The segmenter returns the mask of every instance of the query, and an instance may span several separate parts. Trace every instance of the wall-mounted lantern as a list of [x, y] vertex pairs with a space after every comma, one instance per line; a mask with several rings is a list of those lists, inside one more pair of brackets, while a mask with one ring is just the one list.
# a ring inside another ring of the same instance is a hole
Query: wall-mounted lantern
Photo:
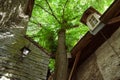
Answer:
[[22, 54], [22, 57], [26, 57], [31, 51], [29, 48], [25, 47], [24, 46], [21, 50]]
[[94, 14], [89, 15], [87, 19], [87, 23], [86, 23], [90, 30], [93, 31], [99, 24], [100, 22], [99, 17], [101, 16], [96, 13], [92, 13]]
[[104, 26], [103, 22], [102, 24], [101, 21], [99, 19], [101, 15], [98, 11], [91, 7], [87, 9], [84, 13], [80, 21], [84, 24], [87, 25], [90, 31], [90, 33], [94, 35], [98, 33]]

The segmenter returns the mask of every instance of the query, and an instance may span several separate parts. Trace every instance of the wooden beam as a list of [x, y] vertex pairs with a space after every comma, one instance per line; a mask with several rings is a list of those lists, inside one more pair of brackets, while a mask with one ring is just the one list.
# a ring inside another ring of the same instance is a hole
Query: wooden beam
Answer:
[[77, 55], [76, 53], [76, 57], [71, 71], [69, 76], [68, 80], [72, 80], [72, 77], [75, 71], [80, 58], [80, 54], [82, 53], [78, 53]]
[[26, 8], [25, 13], [27, 16], [28, 14], [30, 18], [32, 14], [32, 12], [34, 5], [35, 0], [28, 0], [27, 8]]
[[89, 45], [87, 44], [91, 42], [89, 41], [92, 41], [93, 35], [89, 32], [87, 32], [84, 37], [80, 39], [80, 40], [74, 47], [71, 51], [72, 56], [74, 59], [77, 53], [77, 51], [82, 50], [85, 46]]
[[114, 17], [117, 17], [120, 13], [120, 8], [119, 10], [120, 6], [120, 0], [114, 0], [114, 2], [112, 4], [105, 12], [100, 18], [101, 21], [106, 24], [108, 21]]
[[110, 19], [108, 23], [106, 24], [114, 24], [112, 23], [120, 22], [120, 16]]

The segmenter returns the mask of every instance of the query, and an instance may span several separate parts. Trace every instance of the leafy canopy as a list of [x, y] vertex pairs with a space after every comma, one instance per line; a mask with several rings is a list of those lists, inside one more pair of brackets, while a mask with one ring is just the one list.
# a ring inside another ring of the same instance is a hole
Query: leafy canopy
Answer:
[[42, 46], [48, 50], [49, 52], [54, 53], [56, 52], [57, 42], [57, 38], [58, 40], [57, 31], [58, 33], [59, 29], [64, 28], [67, 30], [66, 35], [66, 43], [67, 51], [69, 52], [76, 43], [88, 30], [88, 28], [84, 25], [79, 22], [81, 21], [79, 21], [83, 13], [88, 7], [92, 6], [96, 9], [101, 13], [103, 13], [108, 7], [112, 2], [114, 0], [35, 0], [35, 3], [33, 11], [32, 16], [29, 23], [28, 28], [27, 34], [29, 35]]

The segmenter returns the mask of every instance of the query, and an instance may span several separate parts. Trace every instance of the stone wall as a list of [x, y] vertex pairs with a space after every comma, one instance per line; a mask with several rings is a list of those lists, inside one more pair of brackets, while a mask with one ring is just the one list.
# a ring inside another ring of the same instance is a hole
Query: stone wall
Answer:
[[77, 71], [77, 79], [75, 80], [120, 80], [120, 27], [111, 37], [111, 38], [106, 41], [103, 45], [96, 50], [94, 54], [93, 54], [80, 66]]
[[103, 80], [103, 78], [98, 67], [96, 60], [96, 57], [97, 56], [93, 55], [87, 59], [79, 68], [77, 74], [78, 72], [77, 76], [77, 80]]
[[[6, 76], [12, 80], [46, 80], [48, 66], [49, 60], [48, 54], [47, 56], [44, 51], [37, 46], [35, 45], [29, 40], [25, 38], [24, 37], [26, 32], [27, 24], [29, 20], [29, 19], [28, 15], [25, 15], [25, 11], [28, 4], [28, 0], [0, 0], [0, 79], [2, 76], [2, 78]], [[20, 50], [24, 47], [26, 47], [30, 49], [31, 50], [30, 54], [25, 57], [22, 56], [22, 51]]]
[[[16, 36], [15, 38], [5, 39], [4, 42], [4, 47], [3, 45], [0, 49], [0, 72], [1, 76], [3, 76], [7, 74], [8, 74], [12, 75], [10, 76], [11, 78], [17, 80], [15, 79], [20, 80], [46, 80], [47, 72], [48, 71], [49, 57], [44, 51], [35, 45], [30, 41], [22, 36], [21, 37]], [[30, 49], [30, 53], [25, 57], [23, 57], [23, 54], [21, 50], [24, 47], [28, 47], [26, 48]]]
[[[15, 65], [16, 61], [17, 63], [18, 56], [16, 55], [19, 55], [20, 51], [17, 49], [20, 49], [22, 44], [23, 44], [23, 35], [25, 35], [26, 26], [29, 18], [28, 17], [28, 16], [24, 14], [24, 11], [26, 7], [28, 0], [21, 0], [23, 1], [17, 0], [0, 0], [0, 77], [1, 77], [6, 74], [6, 75], [10, 74], [12, 74], [10, 73], [14, 71], [10, 69]], [[22, 40], [21, 42], [19, 41]], [[6, 71], [9, 70], [11, 71]], [[19, 45], [20, 43], [20, 47]]]
[[26, 14], [25, 16], [25, 11], [28, 4], [28, 0], [21, 0], [23, 1], [19, 0], [0, 0], [0, 33], [4, 33], [9, 31], [11, 34], [15, 34], [13, 33], [17, 31], [18, 32], [25, 33], [25, 30], [27, 29], [25, 29], [27, 25], [27, 23], [29, 19], [29, 18]]
[[[104, 43], [95, 53], [97, 57], [97, 62], [100, 70], [103, 76], [104, 80], [120, 80], [120, 27], [112, 36], [108, 41], [108, 42]], [[108, 45], [108, 43], [109, 41], [110, 45]]]

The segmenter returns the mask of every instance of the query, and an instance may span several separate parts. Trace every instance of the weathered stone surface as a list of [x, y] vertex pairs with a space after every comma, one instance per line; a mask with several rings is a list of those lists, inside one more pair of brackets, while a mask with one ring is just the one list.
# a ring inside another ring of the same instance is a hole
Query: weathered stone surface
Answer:
[[78, 71], [77, 74], [77, 79], [75, 80], [120, 80], [120, 27], [111, 37], [110, 39], [109, 39], [94, 52], [96, 53], [94, 53], [79, 67], [77, 71]]
[[[3, 46], [1, 46], [0, 51], [1, 51], [0, 54], [0, 67], [5, 69], [1, 70], [0, 71], [2, 75], [6, 73], [9, 73], [13, 75], [12, 78], [17, 78], [21, 80], [46, 80], [46, 77], [48, 68], [49, 60], [49, 56], [45, 54], [46, 53], [41, 50], [41, 49], [36, 46], [31, 42], [27, 39], [22, 36], [16, 37], [12, 38], [12, 42], [11, 40], [10, 42], [6, 40], [7, 39], [9, 40], [9, 38], [6, 38], [3, 42], [4, 42]], [[22, 54], [21, 50], [24, 46], [30, 49], [31, 50], [30, 55], [29, 53], [26, 57], [22, 57], [23, 54]], [[11, 44], [12, 43], [14, 44]]]
[[112, 36], [109, 40], [104, 43], [95, 53], [97, 57], [97, 62], [100, 70], [103, 76], [104, 80], [120, 80], [120, 27]]
[[75, 80], [103, 80], [103, 78], [98, 67], [96, 60], [96, 56], [94, 54], [91, 56], [79, 67], [77, 71], [78, 71], [77, 74], [77, 79]]
[[22, 0], [24, 1], [16, 0], [0, 0], [0, 32], [5, 32], [10, 30], [10, 28], [14, 28], [12, 29], [17, 28], [25, 28], [26, 24], [28, 21], [28, 16], [24, 14], [24, 9], [25, 11], [28, 0]]

